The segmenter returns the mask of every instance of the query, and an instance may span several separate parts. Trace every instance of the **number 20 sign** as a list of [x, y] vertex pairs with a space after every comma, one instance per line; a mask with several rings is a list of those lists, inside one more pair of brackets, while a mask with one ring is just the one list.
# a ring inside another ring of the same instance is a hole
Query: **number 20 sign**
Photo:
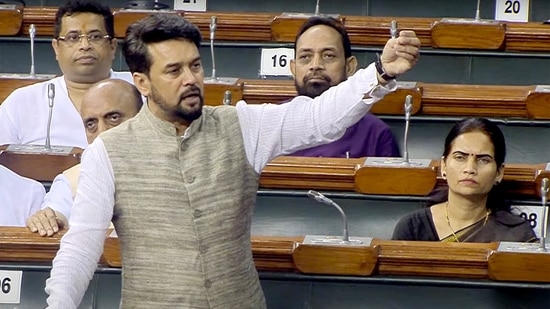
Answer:
[[497, 0], [496, 5], [495, 16], [495, 20], [508, 21], [527, 22], [529, 18], [529, 11], [530, 5], [529, 0]]

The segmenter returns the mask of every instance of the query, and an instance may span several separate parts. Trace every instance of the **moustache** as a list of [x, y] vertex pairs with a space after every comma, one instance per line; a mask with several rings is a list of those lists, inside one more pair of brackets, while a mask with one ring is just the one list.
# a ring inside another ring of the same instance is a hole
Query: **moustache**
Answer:
[[313, 74], [305, 76], [303, 82], [305, 83], [313, 79], [319, 79], [323, 80], [328, 83], [330, 84], [331, 80], [331, 78], [323, 74]]
[[195, 96], [201, 96], [200, 88], [194, 85], [192, 85], [180, 95], [180, 99], [182, 100], [188, 97]]

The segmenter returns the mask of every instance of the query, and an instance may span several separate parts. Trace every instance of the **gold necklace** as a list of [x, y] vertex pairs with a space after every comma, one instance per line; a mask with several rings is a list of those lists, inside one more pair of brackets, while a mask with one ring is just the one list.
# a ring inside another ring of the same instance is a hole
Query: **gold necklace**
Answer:
[[[459, 243], [460, 242], [454, 230], [451, 225], [448, 212], [448, 201], [447, 201], [445, 206], [446, 218], [447, 223], [449, 228], [450, 228], [451, 232], [457, 243]], [[490, 212], [491, 211], [487, 210], [484, 221], [483, 225], [484, 227], [488, 220], [488, 214], [489, 216]]]

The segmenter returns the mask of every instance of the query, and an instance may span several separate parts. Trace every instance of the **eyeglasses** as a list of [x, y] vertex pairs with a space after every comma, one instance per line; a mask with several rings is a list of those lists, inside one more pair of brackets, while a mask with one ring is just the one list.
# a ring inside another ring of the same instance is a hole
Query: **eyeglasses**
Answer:
[[77, 43], [81, 43], [83, 37], [87, 38], [88, 43], [96, 45], [100, 45], [112, 37], [108, 36], [110, 35], [105, 35], [100, 32], [93, 32], [86, 34], [80, 34], [75, 32], [71, 32], [64, 36], [60, 36], [56, 39], [65, 42], [69, 46], [73, 46], [77, 44]]

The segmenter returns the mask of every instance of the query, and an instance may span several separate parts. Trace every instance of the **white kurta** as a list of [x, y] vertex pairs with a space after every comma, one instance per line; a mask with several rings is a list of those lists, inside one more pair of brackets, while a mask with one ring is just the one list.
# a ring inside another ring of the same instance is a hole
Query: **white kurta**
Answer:
[[46, 192], [44, 186], [38, 182], [18, 175], [4, 166], [0, 165], [0, 226], [17, 226], [24, 227], [26, 219], [40, 209], [41, 204]]
[[[86, 148], [88, 144], [83, 123], [79, 113], [73, 104], [69, 97], [64, 77], [60, 76], [50, 80], [19, 88], [13, 91], [0, 106], [0, 145], [9, 144], [45, 144], [49, 113], [48, 94], [48, 84], [52, 82], [55, 86], [55, 95], [53, 109], [51, 129], [51, 144], [55, 145]], [[111, 78], [123, 79], [133, 84], [133, 79], [129, 72], [111, 72]]]

